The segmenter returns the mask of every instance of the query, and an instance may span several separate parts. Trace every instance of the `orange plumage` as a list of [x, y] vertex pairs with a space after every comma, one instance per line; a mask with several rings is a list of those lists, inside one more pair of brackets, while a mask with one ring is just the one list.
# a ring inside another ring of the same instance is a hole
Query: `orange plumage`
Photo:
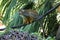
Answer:
[[29, 9], [23, 10], [22, 8], [19, 12], [19, 14], [25, 17], [23, 20], [23, 23], [28, 23], [26, 24], [31, 23], [32, 23], [32, 21], [38, 17], [38, 14], [36, 10]]

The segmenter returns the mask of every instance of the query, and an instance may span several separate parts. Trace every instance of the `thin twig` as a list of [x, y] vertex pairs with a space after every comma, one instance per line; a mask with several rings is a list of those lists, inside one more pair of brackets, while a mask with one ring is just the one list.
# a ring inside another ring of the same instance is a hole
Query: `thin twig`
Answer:
[[[52, 12], [54, 10], [58, 7], [60, 6], [60, 3], [57, 3], [56, 6], [55, 6], [48, 11], [43, 15], [37, 17], [32, 23], [37, 21], [41, 19]], [[16, 26], [12, 26], [11, 28], [21, 28], [23, 26], [29, 25], [27, 24], [20, 24]], [[31, 24], [31, 23], [30, 22], [30, 24]]]

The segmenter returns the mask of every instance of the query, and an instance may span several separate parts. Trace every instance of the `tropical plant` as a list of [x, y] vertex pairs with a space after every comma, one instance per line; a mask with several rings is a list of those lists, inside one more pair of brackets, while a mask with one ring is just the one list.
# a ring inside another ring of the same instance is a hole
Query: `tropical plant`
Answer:
[[[6, 29], [7, 31], [5, 32], [12, 30], [12, 28], [10, 27], [18, 25], [23, 24], [23, 20], [21, 16], [19, 14], [19, 10], [24, 7], [26, 7], [24, 6], [30, 2], [34, 2], [35, 5], [34, 5], [32, 9], [38, 10], [37, 11], [39, 15], [41, 15], [45, 14], [45, 13], [53, 7], [55, 7], [52, 5], [55, 5], [57, 1], [55, 0], [0, 0], [0, 21], [1, 19], [3, 23], [7, 26]], [[52, 13], [51, 11], [51, 14], [47, 15], [47, 16], [40, 20], [25, 26], [20, 27], [19, 30], [20, 31], [32, 33], [36, 33], [41, 36], [42, 33], [43, 35], [44, 36], [48, 36], [48, 35], [52, 36], [53, 34], [53, 36], [57, 34], [55, 34], [57, 30], [58, 29], [56, 29], [58, 25], [56, 18], [56, 14], [57, 16], [56, 11], [55, 9]], [[40, 31], [42, 28], [43, 32]], [[56, 2], [55, 3], [55, 1], [56, 1]], [[16, 29], [15, 28], [15, 30], [16, 30]], [[17, 28], [17, 30], [18, 30], [18, 29]]]

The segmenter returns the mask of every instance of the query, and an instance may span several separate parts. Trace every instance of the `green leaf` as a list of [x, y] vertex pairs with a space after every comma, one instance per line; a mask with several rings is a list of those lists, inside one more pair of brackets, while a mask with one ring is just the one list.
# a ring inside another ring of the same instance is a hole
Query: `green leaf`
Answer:
[[16, 5], [17, 0], [12, 0], [6, 11], [5, 15], [3, 19], [3, 21], [5, 24], [10, 16], [10, 12], [12, 8]]

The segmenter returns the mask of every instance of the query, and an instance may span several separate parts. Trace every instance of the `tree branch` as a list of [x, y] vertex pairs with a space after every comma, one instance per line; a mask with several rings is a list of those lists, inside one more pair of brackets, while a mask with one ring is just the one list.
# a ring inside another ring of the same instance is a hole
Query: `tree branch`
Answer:
[[[35, 19], [32, 23], [41, 19], [52, 12], [54, 10], [58, 7], [60, 6], [60, 3], [57, 3], [56, 6], [55, 6], [49, 10], [45, 13], [43, 14], [45, 15], [38, 16], [37, 19]], [[10, 27], [14, 29], [15, 28], [22, 28], [20, 27], [25, 26], [29, 24], [20, 24], [16, 26], [15, 26]]]

